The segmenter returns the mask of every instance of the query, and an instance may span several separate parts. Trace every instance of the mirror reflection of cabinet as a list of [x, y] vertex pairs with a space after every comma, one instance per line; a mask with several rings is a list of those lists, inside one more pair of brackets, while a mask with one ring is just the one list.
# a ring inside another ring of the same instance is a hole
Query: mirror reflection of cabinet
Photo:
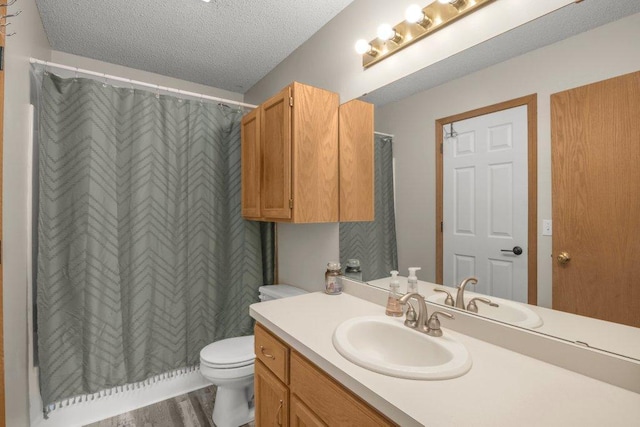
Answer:
[[338, 114], [339, 98], [337, 94], [328, 91], [294, 82], [244, 117], [242, 121], [242, 188], [243, 216], [248, 219], [268, 221], [301, 223], [334, 222], [338, 220]]
[[242, 216], [251, 220], [298, 223], [312, 223], [346, 221], [373, 221], [373, 104], [355, 100], [339, 106], [339, 96], [332, 92], [294, 82], [242, 118]]

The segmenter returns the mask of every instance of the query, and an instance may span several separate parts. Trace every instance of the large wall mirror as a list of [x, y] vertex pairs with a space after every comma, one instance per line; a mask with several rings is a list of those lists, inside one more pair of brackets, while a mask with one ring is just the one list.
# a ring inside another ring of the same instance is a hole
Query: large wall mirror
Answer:
[[[640, 37], [640, 3], [620, 0], [612, 9], [607, 2], [585, 2], [562, 9], [361, 98], [376, 104], [376, 187], [376, 221], [372, 224], [340, 224], [340, 260], [359, 259], [363, 281], [373, 286], [388, 287], [389, 270], [397, 268], [406, 277], [408, 267], [420, 267], [419, 280], [445, 286], [455, 297], [455, 287], [464, 277], [476, 275], [486, 278], [468, 289], [498, 302], [500, 313], [480, 303], [477, 316], [505, 322], [582, 345], [640, 360], [640, 209], [639, 170], [624, 159], [640, 157], [640, 127], [633, 118], [640, 116], [640, 60], [631, 41]], [[532, 46], [527, 42], [545, 32], [551, 24], [563, 28], [544, 45]], [[619, 204], [628, 212], [608, 224], [599, 222]], [[601, 186], [608, 170], [617, 171], [617, 186]], [[472, 152], [481, 151], [498, 157], [466, 163]], [[496, 242], [463, 240], [472, 234], [497, 237]], [[600, 108], [597, 119], [574, 107]], [[541, 321], [523, 321], [518, 315], [533, 312]], [[520, 148], [519, 160], [503, 157], [513, 148]], [[433, 293], [431, 302], [444, 304], [444, 293]], [[592, 135], [580, 141], [583, 147], [600, 147], [604, 150], [578, 149], [577, 138]], [[485, 68], [480, 70], [473, 61], [481, 57]], [[515, 44], [517, 48], [506, 58], [502, 55]], [[583, 272], [570, 277], [566, 273], [571, 269]], [[588, 235], [600, 245], [589, 243], [582, 235]], [[569, 223], [585, 222], [579, 226], [565, 227]], [[521, 267], [514, 266], [515, 260], [524, 260]], [[599, 246], [608, 248], [598, 256]], [[463, 252], [472, 246], [476, 252]]]

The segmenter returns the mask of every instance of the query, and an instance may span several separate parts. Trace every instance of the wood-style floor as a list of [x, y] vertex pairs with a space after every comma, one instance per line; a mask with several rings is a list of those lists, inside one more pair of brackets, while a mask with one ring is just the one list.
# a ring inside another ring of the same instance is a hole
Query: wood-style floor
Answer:
[[[215, 427], [211, 418], [215, 396], [215, 385], [205, 388], [126, 413], [91, 424], [85, 427]], [[241, 427], [254, 427], [256, 423], [252, 422]]]

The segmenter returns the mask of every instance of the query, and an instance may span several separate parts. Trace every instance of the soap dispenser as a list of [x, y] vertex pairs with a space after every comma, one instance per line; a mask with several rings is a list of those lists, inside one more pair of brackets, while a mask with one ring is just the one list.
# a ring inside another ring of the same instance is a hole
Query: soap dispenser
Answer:
[[396, 317], [400, 317], [403, 315], [403, 311], [401, 305], [399, 301], [399, 295], [398, 290], [399, 286], [399, 282], [397, 278], [398, 272], [394, 270], [390, 272], [392, 277], [391, 278], [390, 287], [386, 309], [385, 314], [389, 316]]
[[409, 276], [407, 282], [407, 293], [418, 293], [418, 282], [416, 274], [416, 270], [417, 271], [422, 269], [419, 267], [411, 267], [407, 270], [409, 270]]

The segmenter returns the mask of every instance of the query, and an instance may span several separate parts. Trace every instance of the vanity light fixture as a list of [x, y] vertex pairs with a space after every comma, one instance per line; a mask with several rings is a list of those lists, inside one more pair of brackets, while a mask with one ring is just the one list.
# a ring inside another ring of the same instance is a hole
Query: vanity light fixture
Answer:
[[458, 10], [459, 10], [466, 5], [466, 0], [437, 0], [442, 4], [449, 4], [454, 7]]
[[378, 53], [371, 45], [371, 44], [364, 39], [360, 39], [356, 42], [355, 47], [355, 49], [357, 53], [361, 55], [366, 54], [370, 56], [375, 57]]
[[411, 4], [407, 9], [405, 13], [405, 22], [412, 24], [417, 24], [421, 26], [426, 29], [430, 24], [431, 26], [432, 21], [424, 12], [420, 6], [416, 4]]
[[417, 41], [486, 5], [496, 0], [437, 0], [423, 8], [416, 4], [409, 5], [405, 13], [405, 20], [394, 26], [387, 24], [380, 25], [377, 30], [377, 38], [368, 42], [364, 39], [358, 40], [355, 47], [358, 54], [362, 55], [363, 67], [367, 68]]
[[388, 24], [385, 23], [380, 25], [377, 29], [377, 36], [379, 40], [386, 41], [391, 41], [396, 44], [400, 44], [403, 39], [402, 35], [398, 34], [395, 29]]

